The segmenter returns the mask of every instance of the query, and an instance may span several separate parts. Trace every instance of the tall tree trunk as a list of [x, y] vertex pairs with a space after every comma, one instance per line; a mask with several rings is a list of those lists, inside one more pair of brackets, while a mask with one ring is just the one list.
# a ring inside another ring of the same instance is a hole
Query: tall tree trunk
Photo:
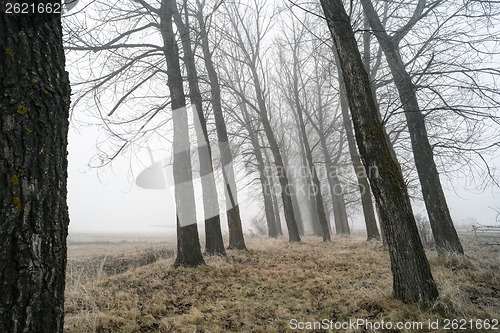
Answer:
[[200, 245], [196, 217], [195, 198], [192, 177], [192, 170], [190, 153], [189, 130], [183, 82], [180, 66], [178, 49], [172, 22], [173, 15], [177, 9], [175, 0], [162, 0], [160, 12], [160, 27], [164, 43], [164, 52], [168, 69], [168, 85], [170, 93], [174, 134], [173, 145], [173, 168], [175, 187], [175, 195], [177, 222], [177, 256], [174, 266], [197, 266], [204, 263]]
[[340, 84], [340, 101], [344, 127], [346, 132], [347, 141], [351, 159], [357, 179], [360, 192], [362, 205], [368, 240], [380, 240], [380, 235], [377, 226], [373, 204], [371, 196], [371, 189], [365, 170], [359, 157], [353, 132], [351, 120], [349, 114], [349, 107], [341, 68], [337, 56], [336, 56], [338, 71], [338, 76]]
[[436, 166], [434, 161], [432, 148], [429, 142], [424, 117], [420, 110], [416, 94], [417, 89], [406, 69], [400, 53], [398, 44], [386, 32], [370, 0], [361, 0], [363, 7], [371, 27], [385, 55], [401, 100], [409, 131], [415, 163], [421, 186], [423, 196], [437, 248], [438, 255], [442, 256], [451, 253], [463, 254], [464, 252], [451, 218]]
[[[18, 15], [1, 13], [0, 18], [0, 63], [2, 75], [0, 88], [0, 189], [0, 332], [63, 332], [66, 255], [66, 242], [69, 220], [67, 201], [67, 139], [69, 122], [70, 88], [62, 42], [60, 15]], [[1, 7], [5, 8], [6, 1], [0, 1]]]
[[229, 233], [229, 249], [233, 249], [246, 250], [240, 215], [237, 193], [237, 189], [233, 165], [233, 158], [229, 143], [225, 122], [222, 110], [221, 95], [219, 80], [212, 58], [212, 53], [209, 45], [208, 34], [206, 30], [203, 12], [203, 5], [197, 0], [198, 5], [197, 18], [200, 28], [200, 36], [203, 53], [205, 66], [207, 70], [211, 91], [211, 101], [213, 109], [220, 153], [221, 155], [222, 171], [225, 184], [225, 192]]
[[268, 236], [274, 238], [278, 238], [278, 231], [276, 223], [271, 191], [268, 177], [266, 173], [266, 167], [262, 153], [262, 149], [258, 137], [256, 129], [252, 126], [247, 107], [245, 103], [241, 103], [240, 105], [245, 123], [247, 129], [257, 162], [257, 166], [262, 189], [266, 219], [268, 230]]
[[194, 107], [196, 112], [193, 112], [193, 121], [197, 137], [199, 159], [205, 222], [205, 233], [206, 237], [205, 252], [211, 255], [226, 255], [223, 240], [220, 224], [219, 205], [212, 163], [212, 157], [209, 139], [206, 122], [203, 111], [202, 96], [199, 87], [199, 81], [195, 63], [194, 54], [192, 50], [190, 34], [189, 19], [187, 11], [187, 1], [184, 1], [184, 22], [178, 10], [174, 12], [174, 20], [179, 32], [182, 42], [184, 54], [183, 60], [187, 71], [187, 78], [189, 83], [190, 95], [189, 95], [191, 103]]
[[[365, 13], [363, 16], [364, 23], [363, 42], [363, 63], [366, 71], [370, 79], [370, 84], [373, 98], [377, 107], [377, 113], [379, 120], [383, 123], [378, 102], [377, 99], [377, 88], [374, 80], [375, 76], [372, 72], [371, 65], [372, 61], [371, 50], [371, 33], [368, 18]], [[385, 125], [383, 124], [383, 129], [386, 139], [391, 155], [396, 163], [400, 172], [402, 172], [402, 169], [397, 157], [394, 147], [390, 138], [385, 129]], [[381, 210], [378, 203], [376, 203], [376, 212], [380, 222], [384, 218], [382, 217]], [[385, 246], [387, 244], [382, 223], [380, 223], [381, 229], [382, 241]], [[382, 55], [381, 51], [377, 52], [377, 57], [375, 60], [376, 63], [380, 63]], [[340, 88], [345, 92], [345, 85]], [[385, 11], [387, 11], [387, 3], [386, 5]], [[340, 66], [339, 69], [340, 72]]]
[[380, 204], [384, 218], [382, 222], [386, 232], [393, 276], [393, 285], [394, 297], [405, 302], [419, 302], [430, 303], [438, 297], [438, 291], [431, 272], [418, 232], [404, 180], [391, 155], [382, 129], [382, 125], [377, 116], [377, 109], [371, 92], [369, 78], [364, 68], [349, 18], [344, 9], [341, 0], [320, 0], [339, 57], [354, 125], [358, 147], [370, 180], [375, 197]]

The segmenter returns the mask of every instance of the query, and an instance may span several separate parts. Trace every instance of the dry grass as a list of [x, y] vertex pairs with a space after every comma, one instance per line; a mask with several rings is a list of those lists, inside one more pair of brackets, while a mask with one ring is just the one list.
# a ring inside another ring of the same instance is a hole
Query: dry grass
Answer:
[[[145, 266], [136, 262], [123, 273], [109, 276], [104, 268], [106, 261], [102, 259], [89, 259], [87, 267], [94, 267], [85, 279], [77, 277], [78, 270], [68, 270], [68, 281], [66, 297], [66, 332], [220, 332], [233, 331], [256, 332], [281, 332], [289, 330], [289, 322], [293, 318], [303, 321], [318, 321], [324, 319], [339, 321], [362, 318], [372, 320], [409, 321], [425, 321], [429, 319], [458, 318], [475, 319], [500, 318], [500, 247], [481, 247], [470, 237], [463, 240], [468, 256], [440, 259], [432, 253], [428, 254], [441, 296], [431, 309], [422, 309], [415, 305], [407, 305], [391, 298], [392, 280], [387, 252], [380, 243], [363, 241], [360, 237], [336, 238], [329, 244], [322, 243], [319, 238], [305, 237], [301, 244], [291, 244], [284, 240], [248, 239], [248, 252], [228, 251], [227, 258], [209, 257], [205, 267], [172, 269], [173, 256]], [[140, 253], [129, 258], [133, 262], [143, 255]], [[107, 257], [107, 263], [115, 262], [115, 258]], [[103, 261], [104, 265], [98, 266], [99, 260]]]

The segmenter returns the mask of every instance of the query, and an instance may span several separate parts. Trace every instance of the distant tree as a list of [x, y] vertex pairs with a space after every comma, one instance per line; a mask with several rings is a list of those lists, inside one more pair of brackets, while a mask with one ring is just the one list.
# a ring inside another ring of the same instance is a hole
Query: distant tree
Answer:
[[439, 294], [419, 236], [406, 187], [401, 174], [394, 160], [391, 155], [382, 129], [382, 125], [377, 115], [377, 109], [372, 94], [369, 78], [364, 68], [349, 17], [346, 13], [341, 0], [320, 0], [338, 54], [342, 70], [354, 126], [358, 148], [369, 177], [374, 195], [382, 210], [384, 228], [391, 260], [391, 267], [393, 275], [393, 285], [394, 297], [408, 303], [418, 302], [429, 303], [435, 300]]
[[249, 138], [253, 148], [253, 152], [257, 163], [257, 167], [261, 184], [264, 201], [265, 214], [268, 232], [269, 237], [277, 238], [280, 233], [277, 226], [270, 183], [268, 174], [266, 170], [267, 168], [265, 163], [261, 145], [259, 139], [259, 134], [260, 128], [258, 126], [260, 122], [252, 122], [249, 114], [247, 105], [244, 103], [240, 103], [240, 108], [242, 112], [242, 119], [247, 130]]
[[293, 114], [298, 129], [299, 145], [299, 149], [304, 160], [304, 168], [308, 176], [307, 183], [311, 182], [308, 188], [307, 195], [314, 204], [310, 208], [315, 211], [317, 215], [323, 241], [330, 241], [331, 237], [323, 200], [323, 196], [321, 192], [321, 185], [313, 158], [313, 153], [307, 132], [305, 120], [306, 107], [301, 99], [300, 93], [303, 87], [299, 88], [301, 81], [299, 78], [299, 66], [304, 65], [300, 53], [301, 41], [302, 35], [293, 30], [293, 34], [287, 42], [289, 48], [291, 53], [291, 64], [289, 69], [283, 54], [280, 55], [282, 68], [281, 78], [280, 82], [285, 90], [284, 92], [285, 98]]
[[0, 83], [0, 145], [2, 150], [0, 157], [0, 332], [63, 332], [65, 275], [67, 251], [66, 247], [69, 219], [67, 203], [67, 141], [69, 121], [70, 89], [68, 74], [65, 70], [65, 57], [62, 41], [62, 32], [60, 15], [5, 14], [7, 0], [0, 2], [2, 12], [0, 16], [0, 65], [2, 76]]
[[434, 238], [432, 232], [432, 231], [429, 220], [421, 214], [417, 214], [416, 213], [415, 218], [419, 232], [420, 237], [422, 242], [425, 248], [426, 247], [431, 248], [435, 246]]
[[[272, 20], [263, 21], [264, 16], [267, 9], [265, 1], [254, 0], [251, 4], [252, 6], [239, 7], [234, 3], [227, 5], [228, 15], [229, 21], [232, 31], [228, 30], [225, 35], [230, 48], [224, 52], [229, 61], [243, 65], [249, 73], [249, 78], [253, 84], [253, 93], [256, 100], [255, 104], [246, 97], [245, 92], [240, 91], [233, 85], [228, 85], [232, 92], [236, 94], [258, 114], [260, 119], [274, 158], [274, 162], [277, 167], [282, 196], [284, 213], [289, 235], [290, 242], [300, 242], [300, 237], [297, 225], [296, 216], [294, 215], [289, 183], [288, 174], [284, 164], [280, 148], [270, 121], [270, 113], [264, 92], [263, 79], [259, 72], [262, 72], [261, 53], [261, 43], [266, 34], [270, 31]], [[253, 25], [248, 24], [249, 19], [254, 21]]]

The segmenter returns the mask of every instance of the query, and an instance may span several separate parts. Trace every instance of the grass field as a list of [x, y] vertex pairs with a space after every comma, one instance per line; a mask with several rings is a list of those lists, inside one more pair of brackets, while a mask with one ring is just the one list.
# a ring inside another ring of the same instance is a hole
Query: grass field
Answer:
[[[310, 322], [328, 321], [331, 325], [364, 319], [373, 324], [361, 330], [346, 327], [342, 331], [374, 331], [399, 332], [405, 329], [377, 329], [376, 323], [384, 322], [414, 324], [422, 323], [423, 331], [444, 331], [445, 319], [467, 319], [467, 329], [459, 332], [481, 331], [476, 320], [500, 320], [500, 246], [491, 245], [463, 233], [462, 240], [468, 256], [440, 259], [432, 250], [427, 253], [441, 296], [431, 307], [426, 308], [402, 303], [391, 298], [392, 284], [388, 254], [380, 242], [366, 242], [361, 235], [344, 238], [335, 237], [331, 243], [323, 243], [318, 237], [304, 237], [301, 244], [290, 244], [285, 239], [247, 238], [248, 252], [228, 251], [227, 258], [206, 257], [207, 265], [199, 268], [173, 268], [175, 241], [174, 237], [122, 236], [94, 238], [90, 236], [70, 239], [67, 277], [65, 330], [70, 332], [286, 332]], [[428, 329], [429, 321], [439, 320], [439, 329]], [[329, 331], [317, 327], [312, 330], [306, 329], [297, 331]]]

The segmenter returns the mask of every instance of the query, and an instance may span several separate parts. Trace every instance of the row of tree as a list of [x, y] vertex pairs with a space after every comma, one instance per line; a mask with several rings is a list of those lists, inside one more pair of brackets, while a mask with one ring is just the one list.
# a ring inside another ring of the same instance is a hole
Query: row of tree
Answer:
[[[496, 37], [486, 40], [481, 31], [444, 52], [441, 40], [455, 41], [449, 25], [465, 15], [471, 20], [463, 28], [479, 19], [468, 14], [477, 4], [473, 1], [462, 3], [440, 0], [407, 4], [378, 3], [379, 10], [368, 0], [350, 6], [348, 16], [337, 17], [343, 8], [341, 2], [327, 1], [306, 8], [290, 1], [281, 7], [259, 0], [246, 3], [202, 2], [164, 0], [159, 7], [142, 0], [134, 0], [118, 9], [96, 0], [96, 17], [67, 27], [79, 33], [68, 41], [68, 49], [77, 51], [95, 62], [107, 55], [102, 65], [108, 72], [80, 78], [83, 85], [79, 98], [101, 96], [113, 86], [124, 94], [115, 100], [103, 119], [112, 137], [119, 138], [118, 150], [102, 159], [106, 164], [136, 140], [138, 135], [156, 131], [159, 126], [146, 127], [165, 106], [165, 101], [151, 107], [151, 98], [145, 102], [150, 111], [109, 118], [116, 111], [124, 112], [126, 103], [144, 103], [141, 98], [166, 79], [174, 129], [174, 171], [178, 225], [178, 265], [198, 265], [203, 263], [196, 225], [186, 106], [186, 95], [195, 109], [199, 165], [202, 182], [207, 254], [225, 254], [222, 239], [208, 123], [213, 113], [221, 162], [230, 236], [229, 248], [245, 249], [237, 198], [237, 190], [231, 145], [245, 157], [247, 173], [257, 172], [269, 235], [275, 237], [282, 233], [280, 212], [282, 208], [290, 242], [298, 242], [308, 226], [325, 241], [331, 240], [330, 211], [333, 213], [336, 234], [349, 234], [348, 210], [361, 201], [369, 240], [384, 237], [390, 249], [395, 275], [418, 269], [423, 276], [405, 276], [395, 280], [395, 291], [402, 285], [424, 286], [430, 274], [411, 209], [408, 188], [424, 199], [439, 256], [451, 253], [463, 254], [463, 249], [453, 224], [434, 156], [440, 157], [442, 169], [451, 150], [455, 160], [461, 151], [477, 154], [489, 172], [484, 153], [499, 143], [482, 146], [496, 130], [497, 116], [491, 112], [497, 106], [494, 85], [474, 78], [477, 73], [496, 75], [496, 71], [470, 62], [469, 58], [481, 53], [472, 47], [463, 57], [459, 52], [467, 45], [483, 45]], [[483, 131], [467, 130], [467, 135], [454, 145], [441, 145], [435, 134], [429, 135], [427, 128], [436, 124], [454, 126], [458, 116], [468, 128], [470, 121], [481, 122]], [[361, 40], [339, 41], [349, 35], [346, 26], [336, 27], [343, 33], [335, 32], [333, 22], [362, 29]], [[448, 98], [447, 91], [458, 86], [467, 93], [481, 97], [469, 101]], [[98, 31], [120, 31], [112, 38], [99, 40], [93, 35]], [[127, 137], [122, 124], [141, 123], [140, 128]], [[402, 299], [415, 302], [421, 293], [417, 288], [413, 296], [395, 295]], [[497, 18], [492, 4], [480, 17]], [[361, 69], [350, 63], [360, 55], [358, 45], [362, 46]], [[360, 94], [366, 82], [372, 100]], [[372, 103], [375, 107], [374, 119], [366, 118]], [[337, 170], [348, 165], [355, 171], [346, 174]], [[345, 191], [351, 183], [356, 184], [360, 191]], [[437, 295], [427, 285], [429, 300]], [[434, 71], [435, 61], [441, 63], [441, 72]], [[486, 174], [484, 180], [495, 181], [494, 174]], [[425, 25], [429, 31], [424, 34], [417, 31]], [[325, 18], [332, 35], [326, 35]], [[381, 234], [377, 227], [375, 210], [379, 218]], [[412, 247], [411, 255], [400, 249]], [[105, 103], [98, 101], [97, 108], [103, 108]], [[387, 145], [388, 157], [383, 149], [383, 142]], [[447, 77], [450, 72], [464, 75]], [[342, 47], [354, 43], [349, 51]], [[162, 40], [149, 37], [156, 33]], [[433, 114], [443, 111], [439, 118]]]

